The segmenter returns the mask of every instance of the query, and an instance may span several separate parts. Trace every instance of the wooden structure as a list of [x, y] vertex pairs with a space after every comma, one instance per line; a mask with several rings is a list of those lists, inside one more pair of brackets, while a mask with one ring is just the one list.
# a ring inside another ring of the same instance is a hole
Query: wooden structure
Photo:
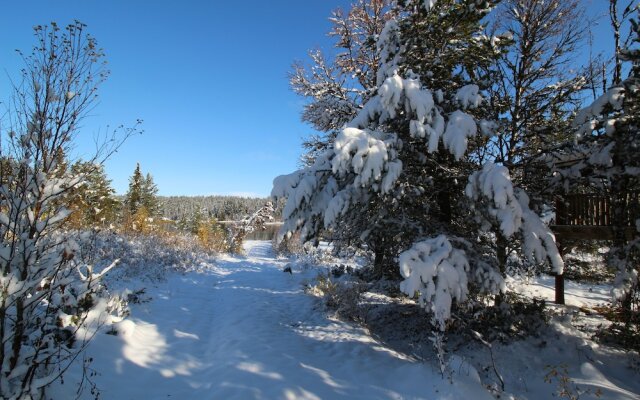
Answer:
[[605, 196], [581, 194], [571, 195], [556, 199], [556, 225], [551, 227], [558, 237], [565, 239], [600, 240], [613, 240], [615, 236], [615, 228], [624, 230], [625, 238], [630, 239], [636, 234], [636, 219], [640, 218], [637, 214], [637, 208], [629, 206], [639, 204], [638, 193], [627, 195], [625, 211], [621, 227], [614, 226], [611, 203], [611, 199]]
[[[639, 208], [640, 202], [639, 193], [630, 193], [622, 200], [625, 204], [621, 221], [618, 225], [614, 224], [612, 201], [610, 197], [590, 194], [579, 194], [569, 195], [556, 199], [556, 223], [550, 227], [556, 236], [559, 248], [561, 251], [561, 242], [569, 240], [614, 240], [617, 232], [621, 232], [626, 240], [631, 240], [637, 233], [636, 220], [640, 217]], [[557, 304], [564, 304], [564, 275], [556, 275], [555, 294]]]

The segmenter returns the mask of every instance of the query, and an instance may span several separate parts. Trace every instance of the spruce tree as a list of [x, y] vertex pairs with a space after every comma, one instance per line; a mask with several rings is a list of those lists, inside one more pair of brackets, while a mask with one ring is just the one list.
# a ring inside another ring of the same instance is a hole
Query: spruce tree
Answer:
[[115, 196], [115, 191], [111, 186], [111, 182], [107, 177], [102, 165], [89, 162], [78, 161], [71, 168], [72, 173], [83, 178], [82, 184], [75, 188], [71, 196], [72, 200], [71, 205], [75, 210], [76, 218], [79, 226], [84, 227], [90, 227], [103, 226], [115, 221], [117, 215], [119, 211], [119, 203]]
[[433, 312], [433, 321], [443, 330], [453, 304], [467, 299], [470, 284], [483, 293], [497, 293], [504, 290], [503, 276], [495, 261], [495, 241], [490, 234], [476, 232], [491, 230], [507, 236], [522, 235], [523, 253], [536, 262], [550, 262], [556, 271], [562, 271], [562, 263], [550, 232], [529, 208], [527, 195], [513, 188], [507, 168], [485, 161], [483, 156], [488, 140], [496, 134], [497, 123], [491, 120], [486, 90], [491, 84], [490, 70], [502, 50], [500, 40], [483, 35], [483, 20], [495, 3], [490, 1], [466, 0], [417, 1], [399, 1], [393, 18], [387, 21], [376, 43], [379, 64], [377, 69], [375, 90], [359, 111], [311, 165], [292, 174], [276, 178], [272, 195], [288, 199], [283, 212], [284, 224], [280, 238], [299, 232], [303, 240], [318, 241], [321, 235], [331, 238], [336, 248], [354, 245], [374, 252], [375, 275], [402, 275], [401, 289], [410, 296], [419, 295], [422, 304]]
[[153, 217], [160, 215], [160, 208], [159, 201], [157, 197], [158, 189], [154, 182], [151, 174], [147, 173], [142, 186], [142, 199], [141, 201], [143, 205], [147, 210], [150, 216]]
[[129, 189], [125, 197], [124, 201], [126, 212], [124, 216], [125, 224], [137, 231], [146, 233], [154, 229], [154, 225], [149, 223], [156, 217], [160, 215], [160, 204], [157, 195], [158, 189], [154, 182], [150, 173], [144, 176], [138, 162], [129, 183]]
[[[474, 1], [440, 1], [428, 10], [422, 1], [406, 1], [388, 14], [395, 16], [387, 21], [375, 45], [377, 63], [370, 98], [348, 125], [352, 128], [338, 133], [338, 138], [329, 142], [335, 151], [347, 157], [355, 150], [360, 163], [372, 163], [364, 166], [367, 179], [363, 182], [355, 170], [337, 177], [338, 162], [325, 157], [322, 165], [311, 166], [309, 172], [318, 177], [328, 193], [323, 195], [334, 197], [335, 207], [324, 213], [324, 220], [319, 217], [323, 210], [313, 210], [311, 218], [303, 218], [302, 234], [305, 239], [316, 237], [339, 216], [340, 229], [332, 228], [330, 235], [335, 239], [337, 247], [354, 245], [374, 251], [377, 274], [398, 275], [396, 258], [400, 249], [408, 247], [416, 237], [441, 230], [444, 224], [449, 229], [454, 221], [452, 193], [463, 193], [466, 181], [460, 178], [468, 175], [475, 165], [464, 154], [467, 141], [475, 139], [470, 131], [456, 142], [439, 139], [445, 130], [448, 117], [456, 111], [449, 133], [453, 132], [458, 122], [475, 124], [473, 114], [480, 120], [486, 113], [474, 104], [480, 97], [477, 82], [483, 79], [481, 66], [487, 69], [498, 54], [490, 42], [482, 39], [480, 22], [487, 13], [489, 4], [476, 5]], [[368, 184], [374, 184], [374, 194], [360, 189]], [[457, 99], [457, 92], [463, 88], [464, 98]], [[388, 179], [377, 182], [385, 171]], [[375, 155], [380, 163], [373, 165]], [[366, 130], [362, 135], [356, 130]], [[412, 100], [418, 108], [412, 108]]]
[[139, 209], [143, 205], [144, 191], [144, 186], [145, 182], [140, 168], [140, 164], [138, 162], [132, 176], [131, 176], [129, 180], [129, 187], [128, 191], [125, 196], [124, 203], [126, 208], [130, 215], [134, 215]]

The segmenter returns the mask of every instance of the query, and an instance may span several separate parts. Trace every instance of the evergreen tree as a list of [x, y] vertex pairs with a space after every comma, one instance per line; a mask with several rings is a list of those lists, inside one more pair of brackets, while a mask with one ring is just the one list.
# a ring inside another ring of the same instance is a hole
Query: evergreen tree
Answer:
[[159, 201], [157, 197], [158, 189], [154, 182], [151, 174], [147, 173], [142, 186], [142, 198], [141, 200], [142, 204], [147, 210], [150, 216], [153, 217], [157, 216], [161, 214], [160, 206], [159, 205]]
[[[461, 137], [459, 144], [452, 141], [441, 144], [439, 136], [444, 133], [448, 115], [463, 107], [473, 109], [475, 104], [462, 104], [456, 98], [456, 90], [464, 88], [466, 101], [477, 102], [479, 88], [471, 82], [481, 71], [480, 66], [488, 66], [497, 55], [487, 40], [482, 40], [480, 20], [486, 15], [487, 9], [469, 7], [476, 2], [438, 1], [433, 9], [427, 9], [421, 1], [409, 1], [388, 14], [397, 17], [388, 20], [375, 45], [377, 63], [370, 98], [349, 124], [352, 129], [340, 131], [337, 139], [329, 142], [337, 156], [339, 151], [347, 158], [355, 150], [364, 165], [367, 181], [355, 181], [358, 170], [335, 178], [338, 167], [330, 151], [325, 153], [324, 164], [310, 167], [310, 173], [321, 176], [332, 198], [338, 191], [335, 202], [340, 216], [340, 229], [333, 229], [330, 233], [338, 246], [351, 245], [365, 247], [375, 252], [375, 264], [378, 272], [398, 276], [396, 259], [399, 249], [407, 247], [415, 237], [439, 230], [440, 224], [451, 225], [453, 218], [451, 192], [464, 192], [464, 180], [448, 177], [465, 175], [459, 168], [473, 169], [473, 164], [462, 157], [466, 149], [467, 136]], [[315, 237], [324, 228], [328, 228], [338, 215], [328, 218], [325, 211], [324, 221], [317, 217], [304, 219], [303, 238]], [[459, 111], [448, 132], [453, 132], [457, 122], [470, 122], [476, 128], [470, 114]], [[356, 218], [343, 218], [347, 208], [357, 208], [361, 211], [352, 215]], [[360, 188], [374, 182], [375, 196]], [[389, 177], [382, 185], [375, 183], [384, 171]], [[481, 110], [475, 109], [468, 111], [481, 116]], [[410, 108], [412, 99], [419, 108]], [[319, 209], [311, 213], [316, 215], [324, 211]], [[352, 185], [348, 190], [343, 182]], [[454, 167], [455, 158], [461, 159]], [[286, 205], [284, 218], [288, 219]], [[406, 102], [409, 109], [402, 110]], [[475, 97], [468, 95], [475, 90]]]
[[159, 201], [157, 197], [158, 188], [153, 181], [151, 174], [147, 173], [145, 178], [138, 163], [134, 172], [130, 179], [128, 192], [125, 196], [124, 202], [126, 211], [124, 217], [125, 225], [130, 227], [139, 232], [147, 233], [153, 230], [156, 226], [152, 223], [154, 218], [160, 215], [160, 210]]
[[125, 196], [124, 202], [126, 210], [128, 211], [130, 215], [134, 215], [144, 204], [143, 202], [144, 194], [144, 189], [145, 181], [140, 168], [140, 164], [138, 162], [132, 176], [131, 176], [129, 180], [129, 187], [128, 191]]
[[103, 165], [86, 162], [78, 161], [71, 168], [72, 173], [82, 178], [82, 184], [75, 188], [71, 196], [72, 200], [71, 205], [75, 212], [75, 219], [78, 226], [87, 227], [103, 226], [115, 221], [119, 211], [119, 203], [115, 196], [115, 191], [111, 186], [111, 182], [107, 177]]
[[338, 248], [353, 245], [375, 252], [374, 265], [378, 274], [403, 275], [401, 289], [410, 296], [420, 293], [421, 304], [433, 311], [434, 322], [443, 330], [453, 303], [466, 300], [471, 283], [484, 293], [496, 293], [505, 289], [502, 274], [496, 269], [494, 240], [491, 235], [474, 233], [480, 229], [498, 231], [507, 237], [522, 235], [523, 253], [536, 262], [550, 261], [556, 271], [561, 271], [562, 263], [550, 232], [529, 208], [527, 195], [513, 187], [507, 168], [483, 161], [481, 156], [498, 125], [492, 121], [485, 90], [492, 84], [488, 73], [502, 51], [500, 40], [483, 35], [483, 21], [495, 2], [474, 0], [414, 1], [400, 1], [393, 18], [387, 21], [375, 44], [379, 62], [376, 74], [376, 89], [359, 111], [311, 165], [292, 174], [276, 178], [272, 195], [288, 198], [283, 212], [284, 224], [281, 236], [299, 232], [303, 240], [318, 240], [324, 230]]

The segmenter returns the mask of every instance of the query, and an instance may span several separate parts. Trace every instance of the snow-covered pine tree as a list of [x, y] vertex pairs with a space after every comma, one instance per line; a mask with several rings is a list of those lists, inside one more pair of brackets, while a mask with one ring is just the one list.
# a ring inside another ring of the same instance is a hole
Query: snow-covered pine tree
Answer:
[[[405, 248], [412, 238], [425, 232], [425, 226], [431, 226], [433, 221], [441, 219], [448, 223], [451, 218], [447, 197], [439, 193], [430, 197], [441, 200], [430, 203], [421, 198], [424, 192], [447, 187], [433, 182], [438, 173], [422, 173], [429, 168], [437, 168], [439, 161], [426, 164], [421, 160], [430, 150], [432, 158], [453, 159], [446, 150], [439, 151], [439, 139], [433, 135], [430, 149], [424, 145], [425, 130], [418, 124], [431, 123], [435, 117], [436, 123], [445, 124], [440, 110], [433, 112], [428, 104], [419, 110], [400, 111], [396, 119], [395, 108], [405, 101], [402, 91], [403, 79], [400, 75], [408, 75], [413, 92], [432, 100], [444, 92], [434, 90], [422, 94], [420, 77], [409, 70], [421, 70], [423, 63], [447, 58], [456, 61], [446, 67], [452, 69], [462, 65], [461, 60], [471, 47], [481, 47], [468, 32], [460, 34], [453, 17], [438, 18], [438, 12], [429, 12], [418, 2], [408, 2], [387, 15], [399, 15], [388, 21], [375, 44], [377, 65], [369, 69], [376, 74], [370, 81], [374, 87], [369, 90], [373, 95], [350, 124], [353, 129], [342, 131], [331, 145], [335, 148], [346, 145], [344, 155], [348, 157], [357, 139], [348, 136], [361, 135], [362, 156], [368, 156], [367, 144], [369, 133], [360, 131], [369, 125], [378, 131], [388, 130], [393, 133], [378, 136], [378, 148], [373, 150], [378, 158], [377, 175], [383, 171], [383, 161], [390, 161], [389, 167], [398, 174], [404, 165], [402, 181], [395, 185], [396, 176], [389, 175], [388, 185], [373, 197], [365, 187], [381, 177], [368, 175], [366, 181], [353, 183], [354, 176], [344, 176], [353, 188], [342, 192], [334, 201], [336, 209], [324, 214], [324, 222], [314, 216], [323, 212], [322, 205], [311, 213], [314, 217], [304, 223], [303, 237], [316, 237], [321, 230], [330, 226], [341, 209], [353, 206], [361, 209], [357, 218], [340, 218], [340, 229], [333, 229], [330, 234], [338, 245], [365, 245], [376, 253], [376, 264], [380, 273], [385, 272], [398, 275], [393, 260], [399, 248]], [[331, 166], [333, 155], [328, 152], [322, 160], [327, 165], [311, 167], [322, 182], [326, 178], [327, 190], [333, 191], [335, 167]], [[403, 31], [403, 38], [409, 51], [403, 50], [402, 57], [411, 60], [398, 65], [402, 43], [398, 43], [401, 24]], [[403, 156], [395, 160], [388, 160], [387, 150], [394, 152], [403, 145]], [[450, 88], [444, 81], [446, 74], [438, 71], [439, 87]], [[389, 103], [391, 112], [381, 112], [381, 99]], [[459, 18], [468, 28], [478, 23], [478, 18], [473, 21]], [[394, 82], [400, 84], [399, 91], [393, 99]], [[433, 73], [424, 73], [425, 80], [434, 81]], [[439, 7], [443, 9], [456, 3], [443, 2]], [[420, 113], [412, 124], [410, 113]], [[420, 36], [435, 39], [432, 41], [421, 41]], [[460, 44], [452, 46], [448, 43], [449, 39]], [[402, 223], [397, 218], [397, 213], [403, 214]], [[459, 191], [463, 190], [464, 182], [459, 182]], [[446, 79], [455, 79], [451, 72]], [[459, 58], [453, 57], [453, 53], [460, 54]], [[365, 159], [372, 163], [373, 156]], [[402, 137], [397, 138], [395, 128]], [[478, 50], [476, 54], [487, 54]], [[438, 128], [444, 130], [444, 124]], [[338, 199], [344, 199], [340, 205]]]
[[[288, 198], [283, 213], [284, 223], [281, 236], [299, 232], [303, 240], [318, 240], [321, 235], [333, 241], [336, 246], [355, 245], [374, 251], [377, 274], [398, 274], [398, 257], [403, 281], [401, 289], [411, 296], [419, 292], [422, 304], [433, 312], [434, 322], [443, 330], [453, 302], [467, 300], [469, 281], [485, 292], [495, 293], [503, 289], [503, 282], [494, 259], [486, 259], [474, 232], [478, 222], [492, 223], [509, 235], [519, 232], [534, 214], [524, 206], [525, 197], [516, 198], [507, 172], [492, 164], [485, 165], [485, 174], [475, 173], [479, 162], [478, 153], [494, 133], [495, 124], [487, 119], [487, 108], [481, 89], [490, 84], [489, 77], [483, 75], [501, 51], [499, 42], [482, 35], [482, 21], [495, 3], [486, 1], [465, 0], [419, 1], [400, 1], [395, 16], [386, 23], [376, 43], [380, 63], [376, 75], [376, 89], [354, 118], [342, 128], [328, 148], [307, 168], [274, 179], [273, 196]], [[557, 255], [557, 250], [543, 246], [531, 235], [529, 243], [535, 257], [545, 259], [549, 252]], [[474, 212], [469, 205], [471, 201], [487, 211], [490, 218], [473, 220]], [[553, 245], [553, 238], [540, 222], [535, 228], [544, 232]]]

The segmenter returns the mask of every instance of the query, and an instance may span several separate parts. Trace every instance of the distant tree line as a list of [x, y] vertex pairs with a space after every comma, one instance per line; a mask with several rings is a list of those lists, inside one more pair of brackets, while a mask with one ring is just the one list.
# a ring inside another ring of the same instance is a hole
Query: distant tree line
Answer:
[[[269, 198], [255, 198], [232, 196], [158, 196], [158, 188], [149, 172], [144, 175], [138, 163], [129, 180], [128, 192], [122, 196], [117, 196], [102, 166], [91, 162], [79, 161], [70, 166], [70, 171], [82, 177], [81, 183], [74, 188], [68, 200], [68, 207], [71, 211], [70, 226], [77, 228], [104, 227], [121, 225], [127, 229], [146, 232], [153, 228], [149, 224], [156, 225], [160, 219], [184, 231], [192, 231], [203, 220], [226, 221], [239, 221], [256, 212], [269, 202]], [[281, 207], [275, 211], [274, 218], [279, 219]]]
[[[255, 212], [268, 202], [269, 198], [255, 198], [232, 196], [160, 196], [158, 198], [162, 212], [162, 216], [177, 222], [191, 219], [200, 214], [210, 218], [214, 218], [219, 221], [237, 221]], [[279, 211], [276, 210], [275, 218], [279, 218]]]

